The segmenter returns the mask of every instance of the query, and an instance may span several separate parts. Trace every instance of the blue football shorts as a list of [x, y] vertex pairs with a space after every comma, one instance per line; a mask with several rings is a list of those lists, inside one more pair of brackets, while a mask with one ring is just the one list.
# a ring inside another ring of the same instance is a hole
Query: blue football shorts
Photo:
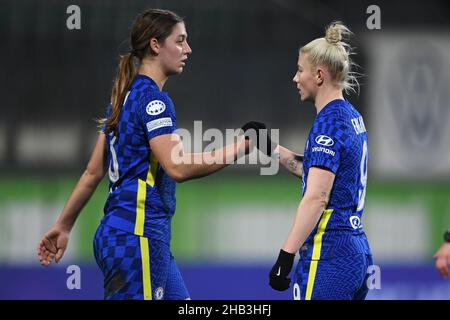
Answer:
[[100, 223], [94, 237], [94, 253], [96, 261], [104, 276], [104, 298], [118, 300], [181, 300], [188, 299], [189, 295], [183, 279], [170, 250], [169, 244], [116, 229]]
[[373, 264], [372, 256], [364, 253], [358, 253], [334, 258], [319, 260], [306, 259], [306, 254], [300, 254], [300, 259], [294, 274], [293, 298], [297, 300], [364, 300], [368, 292], [367, 280], [369, 276], [367, 272], [369, 266]]

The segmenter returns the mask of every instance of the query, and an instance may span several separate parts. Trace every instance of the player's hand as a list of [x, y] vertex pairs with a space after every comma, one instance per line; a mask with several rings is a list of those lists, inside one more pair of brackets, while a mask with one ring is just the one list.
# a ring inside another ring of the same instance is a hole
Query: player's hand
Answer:
[[241, 155], [247, 155], [253, 150], [254, 146], [251, 142], [252, 141], [243, 136], [239, 136], [237, 141], [238, 149], [238, 156]]
[[48, 266], [54, 259], [57, 264], [64, 254], [68, 243], [70, 231], [56, 224], [42, 237], [42, 238], [38, 245], [38, 248], [37, 248], [39, 260], [42, 266]]
[[271, 270], [269, 276], [269, 283], [272, 288], [279, 291], [283, 291], [287, 290], [290, 286], [291, 279], [288, 276], [292, 268], [295, 256], [296, 255], [287, 252], [281, 249], [277, 260], [275, 264]]
[[241, 129], [244, 131], [244, 135], [248, 130], [252, 129], [256, 131], [258, 134], [258, 131], [262, 129], [266, 129], [266, 125], [263, 123], [255, 121], [250, 121], [243, 125]]
[[241, 128], [244, 134], [245, 140], [245, 154], [249, 154], [253, 149], [256, 145], [257, 149], [259, 145], [259, 130], [264, 129], [266, 128], [265, 124], [260, 122], [252, 121], [245, 123]]
[[250, 121], [241, 128], [244, 132], [244, 136], [248, 139], [252, 140], [256, 139], [256, 147], [265, 154], [270, 157], [277, 145], [277, 144], [272, 141], [269, 131], [264, 123], [254, 121]]
[[443, 278], [447, 279], [450, 275], [449, 269], [450, 263], [450, 243], [446, 242], [445, 242], [434, 256], [434, 257], [436, 261], [436, 268]]

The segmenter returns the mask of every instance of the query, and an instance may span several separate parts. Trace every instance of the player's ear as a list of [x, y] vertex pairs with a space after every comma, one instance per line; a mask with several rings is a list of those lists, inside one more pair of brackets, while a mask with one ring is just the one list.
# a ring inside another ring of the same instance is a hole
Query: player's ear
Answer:
[[325, 75], [325, 72], [323, 68], [319, 66], [316, 71], [316, 83], [319, 87], [320, 86], [323, 84]]
[[154, 54], [156, 55], [159, 54], [161, 45], [160, 45], [159, 41], [155, 38], [152, 38], [151, 37], [149, 47], [150, 45], [150, 51]]

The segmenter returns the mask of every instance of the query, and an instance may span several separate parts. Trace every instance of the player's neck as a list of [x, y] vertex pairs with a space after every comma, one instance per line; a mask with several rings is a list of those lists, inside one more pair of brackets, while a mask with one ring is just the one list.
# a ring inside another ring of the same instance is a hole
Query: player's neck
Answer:
[[343, 93], [342, 95], [342, 90], [334, 88], [327, 89], [323, 88], [324, 90], [318, 92], [316, 98], [314, 102], [317, 112], [317, 114], [330, 102], [334, 100], [339, 99], [344, 100]]
[[167, 79], [167, 76], [158, 65], [156, 61], [149, 60], [147, 59], [143, 59], [139, 67], [138, 73], [141, 74], [145, 75], [151, 78], [158, 86], [160, 91], [162, 91], [164, 85]]

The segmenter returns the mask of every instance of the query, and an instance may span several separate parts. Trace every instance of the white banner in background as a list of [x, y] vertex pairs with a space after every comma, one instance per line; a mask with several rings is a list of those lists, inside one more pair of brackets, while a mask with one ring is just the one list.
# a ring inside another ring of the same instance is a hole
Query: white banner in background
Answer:
[[366, 36], [369, 61], [366, 76], [367, 90], [369, 90], [369, 107], [368, 128], [371, 163], [371, 170], [378, 175], [396, 178], [410, 178], [433, 179], [450, 177], [450, 34], [426, 33], [415, 33], [411, 31], [394, 33], [381, 32], [374, 36]]

